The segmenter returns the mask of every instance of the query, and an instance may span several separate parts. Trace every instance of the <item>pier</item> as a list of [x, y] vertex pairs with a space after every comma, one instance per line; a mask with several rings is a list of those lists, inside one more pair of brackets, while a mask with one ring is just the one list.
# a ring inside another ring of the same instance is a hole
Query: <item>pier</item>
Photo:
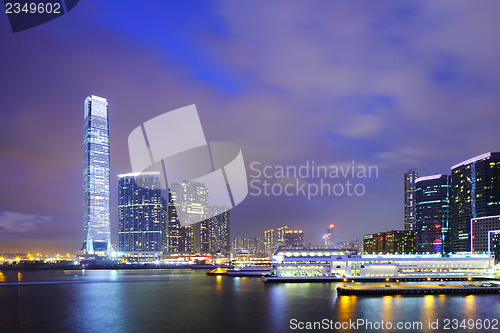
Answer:
[[336, 288], [339, 295], [378, 295], [382, 296], [389, 295], [428, 295], [451, 294], [471, 295], [474, 294], [500, 294], [500, 287], [484, 286], [426, 286], [404, 287], [354, 287], [340, 286]]

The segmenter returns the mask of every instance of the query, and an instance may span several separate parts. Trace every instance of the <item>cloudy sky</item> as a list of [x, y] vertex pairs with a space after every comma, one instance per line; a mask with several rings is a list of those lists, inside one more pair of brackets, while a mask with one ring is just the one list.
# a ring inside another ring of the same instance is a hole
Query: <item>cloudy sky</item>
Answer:
[[[12, 34], [5, 13], [0, 14], [0, 100], [0, 252], [42, 250], [75, 252], [81, 245], [83, 207], [82, 203], [83, 101], [91, 93], [109, 100], [112, 174], [112, 235], [117, 242], [117, 174], [131, 172], [127, 143], [128, 134], [141, 123], [165, 112], [195, 103], [208, 141], [236, 142], [242, 149], [249, 176], [257, 174], [248, 167], [254, 161], [263, 166], [300, 166], [311, 160], [317, 165], [377, 165], [379, 178], [351, 180], [364, 186], [367, 192], [360, 196], [250, 196], [230, 212], [232, 237], [261, 236], [263, 229], [283, 225], [304, 230], [307, 243], [318, 244], [328, 224], [336, 223], [336, 241], [362, 238], [363, 234], [403, 228], [403, 173], [413, 167], [422, 175], [448, 173], [452, 165], [484, 152], [500, 150], [500, 2], [496, 1], [247, 1], [106, 1], [82, 0], [72, 11], [49, 23], [21, 32]], [[287, 182], [291, 179], [271, 179], [273, 183]], [[318, 178], [300, 181], [318, 183]], [[346, 181], [328, 179], [329, 184]]]

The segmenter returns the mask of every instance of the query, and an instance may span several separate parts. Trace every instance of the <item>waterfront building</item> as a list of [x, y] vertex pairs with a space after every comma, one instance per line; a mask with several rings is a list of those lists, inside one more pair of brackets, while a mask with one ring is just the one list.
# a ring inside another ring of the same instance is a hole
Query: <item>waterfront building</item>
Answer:
[[449, 219], [449, 200], [450, 176], [446, 175], [438, 174], [424, 177], [420, 177], [415, 180], [416, 222], [415, 233], [416, 231], [416, 252], [423, 253], [447, 253], [449, 249], [445, 246], [448, 242], [448, 236], [447, 238]]
[[451, 167], [450, 212], [450, 237], [451, 251], [456, 252], [466, 252], [471, 251], [471, 240], [470, 236], [471, 228], [471, 220], [476, 218], [500, 215], [500, 152], [489, 152], [484, 154], [474, 157]]
[[274, 252], [275, 246], [275, 234], [274, 229], [269, 229], [264, 231], [264, 242], [265, 252], [269, 255], [270, 255]]
[[108, 101], [104, 98], [93, 95], [86, 98], [84, 104], [84, 123], [83, 158], [84, 162], [83, 173], [84, 212], [83, 231], [83, 245], [79, 253], [89, 255], [107, 255], [111, 250], [110, 225], [110, 157], [109, 134]]
[[327, 249], [335, 247], [334, 246], [334, 233], [333, 235], [334, 228], [334, 224], [330, 224], [327, 229], [325, 235], [323, 236], [325, 244], [325, 248]]
[[162, 231], [163, 211], [160, 184], [160, 176], [159, 172], [145, 172], [141, 173], [119, 174], [118, 209], [119, 221], [118, 226], [119, 252], [123, 253], [125, 257], [132, 258], [139, 260], [156, 260], [161, 258], [162, 246]]
[[494, 256], [486, 254], [451, 254], [444, 257], [440, 254], [392, 254], [376, 255], [350, 253], [339, 250], [329, 249], [280, 249], [272, 256], [275, 263], [272, 276], [287, 278], [328, 277], [355, 277], [378, 278], [394, 277], [417, 278], [464, 278], [485, 275], [494, 263]]
[[365, 235], [363, 245], [363, 252], [366, 254], [376, 254], [380, 253], [385, 254], [408, 253], [415, 253], [415, 241], [416, 235], [414, 231], [410, 230], [391, 230], [393, 231], [381, 232], [381, 233]]
[[303, 231], [301, 230], [287, 230], [285, 233], [285, 247], [288, 248], [303, 248], [304, 246], [304, 238]]
[[477, 253], [490, 253], [497, 254], [500, 245], [498, 241], [500, 233], [500, 215], [495, 216], [490, 216], [475, 218], [471, 219], [471, 251]]
[[418, 174], [415, 169], [410, 169], [404, 176], [404, 211], [405, 217], [404, 215], [405, 230], [415, 230], [416, 215], [415, 194], [415, 182], [418, 177]]

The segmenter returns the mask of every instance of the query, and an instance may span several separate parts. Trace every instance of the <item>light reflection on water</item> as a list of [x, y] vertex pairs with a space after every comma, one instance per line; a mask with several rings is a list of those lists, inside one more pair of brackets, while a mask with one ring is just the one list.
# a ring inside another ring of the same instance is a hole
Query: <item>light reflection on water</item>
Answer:
[[[421, 321], [424, 325], [437, 318], [494, 319], [500, 312], [500, 295], [461, 296], [457, 295], [397, 296], [372, 297], [364, 296], [338, 296], [336, 292], [337, 283], [305, 283], [265, 284], [258, 278], [239, 278], [206, 276], [205, 271], [175, 270], [84, 270], [78, 271], [4, 271], [0, 273], [0, 331], [35, 331], [44, 324], [48, 331], [69, 331], [90, 332], [106, 330], [110, 332], [139, 331], [157, 332], [198, 331], [279, 332], [289, 330], [292, 317], [300, 321], [320, 321], [324, 319], [343, 322], [359, 319], [374, 321]], [[355, 332], [348, 329], [344, 332]]]

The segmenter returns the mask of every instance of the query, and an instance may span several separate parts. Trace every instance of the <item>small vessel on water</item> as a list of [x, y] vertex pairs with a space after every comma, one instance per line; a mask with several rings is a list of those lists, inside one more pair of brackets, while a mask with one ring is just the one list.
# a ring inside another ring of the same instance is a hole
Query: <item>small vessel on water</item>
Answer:
[[228, 272], [227, 268], [224, 268], [218, 267], [206, 273], [207, 275], [212, 276], [218, 276], [227, 275], [228, 273]]
[[254, 266], [246, 266], [244, 267], [231, 269], [227, 270], [227, 275], [230, 276], [256, 276], [260, 277], [269, 275], [273, 267], [274, 266], [268, 265], [262, 265], [256, 266], [258, 265]]

